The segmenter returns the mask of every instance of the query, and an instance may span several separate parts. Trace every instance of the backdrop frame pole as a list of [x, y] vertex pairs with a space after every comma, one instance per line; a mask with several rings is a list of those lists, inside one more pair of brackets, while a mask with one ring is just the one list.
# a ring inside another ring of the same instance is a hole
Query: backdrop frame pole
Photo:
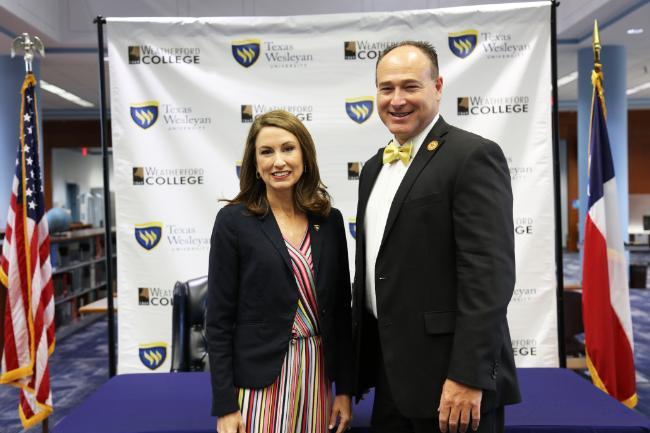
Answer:
[[551, 0], [551, 51], [552, 97], [552, 135], [553, 165], [555, 217], [555, 248], [556, 270], [557, 294], [557, 319], [558, 341], [558, 350], [559, 364], [561, 368], [566, 368], [566, 352], [564, 336], [564, 292], [563, 269], [562, 230], [561, 207], [562, 207], [560, 177], [559, 146], [559, 120], [557, 74], [557, 12], [560, 2], [555, 0]]
[[101, 16], [97, 16], [93, 21], [97, 26], [98, 48], [99, 84], [100, 96], [100, 138], [102, 151], [103, 173], [104, 217], [105, 234], [104, 241], [107, 293], [108, 342], [109, 362], [109, 378], [116, 375], [115, 327], [113, 289], [113, 253], [109, 174], [109, 157], [107, 145], [107, 124], [104, 57], [105, 53], [103, 27], [107, 20]]

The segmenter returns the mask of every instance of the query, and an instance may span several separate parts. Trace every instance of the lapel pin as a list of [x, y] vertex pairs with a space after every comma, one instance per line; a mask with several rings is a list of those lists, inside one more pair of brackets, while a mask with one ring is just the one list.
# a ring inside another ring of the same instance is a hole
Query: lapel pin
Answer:
[[433, 151], [438, 148], [439, 144], [438, 141], [434, 140], [427, 144], [427, 150], [429, 151]]
[[319, 231], [320, 227], [320, 225], [316, 224], [313, 225], [313, 226], [315, 230], [315, 231]]

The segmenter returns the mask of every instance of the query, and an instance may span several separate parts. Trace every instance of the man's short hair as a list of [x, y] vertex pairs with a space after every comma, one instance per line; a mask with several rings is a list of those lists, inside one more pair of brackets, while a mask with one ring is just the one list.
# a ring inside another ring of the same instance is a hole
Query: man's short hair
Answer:
[[418, 49], [428, 57], [432, 65], [432, 72], [431, 77], [435, 80], [438, 76], [439, 69], [438, 68], [438, 58], [437, 53], [433, 45], [425, 41], [420, 41], [406, 40], [389, 46], [378, 56], [376, 64], [376, 71], [379, 64], [384, 57], [394, 49], [404, 46], [412, 46]]

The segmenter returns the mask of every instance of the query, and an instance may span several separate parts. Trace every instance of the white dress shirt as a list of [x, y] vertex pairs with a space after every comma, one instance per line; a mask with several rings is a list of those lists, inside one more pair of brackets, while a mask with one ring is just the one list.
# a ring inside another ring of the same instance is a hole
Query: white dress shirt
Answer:
[[[366, 267], [366, 278], [365, 285], [366, 305], [368, 309], [376, 318], [378, 317], [375, 287], [375, 266], [390, 208], [396, 193], [412, 161], [427, 135], [438, 120], [440, 114], [437, 114], [432, 121], [422, 132], [406, 142], [412, 142], [411, 158], [406, 166], [399, 159], [393, 163], [384, 164], [379, 173], [369, 197], [365, 213], [364, 224], [365, 235]], [[397, 139], [393, 139], [397, 145]]]

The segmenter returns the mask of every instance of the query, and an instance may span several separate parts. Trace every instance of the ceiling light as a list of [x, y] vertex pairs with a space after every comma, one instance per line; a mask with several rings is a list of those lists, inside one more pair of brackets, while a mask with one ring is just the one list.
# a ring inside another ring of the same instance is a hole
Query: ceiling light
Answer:
[[631, 28], [627, 30], [627, 34], [630, 35], [638, 35], [643, 33], [645, 29], [641, 28]]
[[42, 89], [56, 95], [73, 103], [87, 108], [94, 107], [94, 104], [79, 97], [59, 87], [49, 83], [44, 80], [40, 80], [40, 84]]
[[561, 87], [570, 83], [578, 79], [578, 73], [579, 72], [575, 71], [571, 73], [562, 77], [557, 80], [557, 87]]
[[650, 81], [648, 82], [647, 82], [626, 90], [626, 93], [628, 96], [650, 88]]

